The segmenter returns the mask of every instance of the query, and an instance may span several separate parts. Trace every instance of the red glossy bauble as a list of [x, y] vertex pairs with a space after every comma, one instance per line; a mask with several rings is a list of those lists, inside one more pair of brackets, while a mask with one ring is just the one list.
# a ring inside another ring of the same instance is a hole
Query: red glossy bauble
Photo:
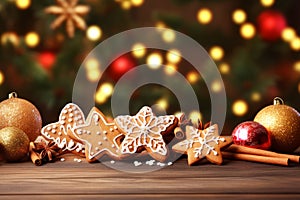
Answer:
[[274, 41], [280, 38], [283, 30], [286, 26], [286, 20], [282, 13], [278, 11], [270, 10], [269, 10], [262, 12], [258, 17], [258, 30], [260, 35], [264, 40], [269, 41]]
[[38, 55], [38, 61], [41, 65], [43, 68], [48, 70], [52, 68], [53, 64], [55, 63], [56, 57], [54, 53], [50, 52], [44, 52]]
[[255, 148], [267, 150], [271, 147], [271, 138], [270, 134], [264, 126], [259, 123], [252, 121], [247, 121], [240, 124], [233, 130], [232, 134], [233, 142], [238, 145]]
[[117, 80], [123, 75], [134, 67], [136, 64], [134, 60], [134, 59], [127, 55], [124, 55], [117, 58], [117, 59], [113, 61], [111, 65], [110, 72], [111, 77], [115, 80]]

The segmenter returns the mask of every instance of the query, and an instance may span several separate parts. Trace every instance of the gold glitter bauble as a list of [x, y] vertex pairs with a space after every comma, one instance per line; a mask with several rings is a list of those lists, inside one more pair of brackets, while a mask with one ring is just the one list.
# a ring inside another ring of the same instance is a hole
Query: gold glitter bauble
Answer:
[[270, 130], [272, 140], [271, 149], [278, 152], [291, 153], [295, 150], [300, 146], [300, 115], [298, 111], [291, 107], [283, 104], [283, 100], [278, 97], [274, 99], [274, 105], [267, 106], [257, 113], [257, 114], [253, 120], [259, 123], [266, 127], [269, 132]]
[[4, 158], [6, 161], [13, 162], [19, 161], [26, 157], [28, 153], [29, 149], [29, 145], [30, 141], [27, 135], [21, 129], [14, 127], [7, 127], [0, 130], [0, 150], [1, 154]]
[[5, 100], [0, 103], [0, 129], [11, 126], [16, 127], [24, 131], [28, 136], [30, 140], [30, 141], [34, 141], [40, 134], [40, 131], [42, 127], [42, 121], [41, 116], [38, 110], [33, 104], [26, 100], [19, 98], [16, 97], [16, 93], [11, 93], [9, 99]]

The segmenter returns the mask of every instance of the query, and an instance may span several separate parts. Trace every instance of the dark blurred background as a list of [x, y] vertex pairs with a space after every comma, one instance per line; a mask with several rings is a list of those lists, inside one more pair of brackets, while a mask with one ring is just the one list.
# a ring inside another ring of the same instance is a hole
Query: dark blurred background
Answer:
[[[256, 113], [263, 107], [272, 103], [274, 97], [279, 96], [284, 99], [285, 103], [299, 110], [300, 78], [300, 1], [296, 0], [162, 0], [53, 0], [0, 0], [0, 32], [1, 36], [0, 59], [0, 99], [5, 100], [11, 91], [16, 91], [19, 97], [30, 100], [41, 112], [44, 124], [57, 120], [60, 111], [64, 105], [72, 100], [72, 90], [77, 71], [87, 54], [100, 42], [116, 34], [129, 29], [147, 26], [164, 27], [173, 29], [188, 35], [200, 43], [207, 51], [215, 62], [219, 69], [225, 85], [227, 97], [227, 115], [225, 124], [224, 133], [228, 133], [240, 122], [253, 119]], [[170, 79], [176, 70], [185, 76], [196, 92], [202, 112], [196, 111], [185, 114], [196, 122], [196, 118], [201, 118], [203, 122], [208, 122], [210, 118], [210, 99], [207, 88], [211, 88], [214, 92], [218, 92], [222, 89], [219, 82], [206, 85], [194, 68], [182, 59], [169, 52], [152, 49], [144, 49], [139, 51], [134, 51], [117, 58], [105, 72], [101, 71], [101, 65], [95, 60], [90, 60], [86, 66], [86, 78], [92, 82], [98, 81], [98, 89], [95, 95], [95, 105], [107, 115], [111, 116], [110, 101], [114, 86], [118, 79], [129, 70], [140, 64], [155, 62], [170, 66], [165, 69], [165, 77]], [[179, 109], [176, 97], [167, 89], [158, 85], [146, 85], [135, 91], [131, 98], [130, 112], [135, 113], [144, 105], [158, 104], [161, 108], [170, 114], [178, 113]], [[62, 19], [62, 13], [71, 9], [77, 16], [73, 23], [75, 30], [72, 38], [72, 26], [65, 23], [72, 15], [66, 15]], [[176, 40], [172, 31], [166, 31], [162, 33], [162, 40], [170, 44]], [[50, 28], [53, 22], [59, 23], [56, 29]], [[79, 30], [80, 26], [86, 24], [86, 30]], [[137, 44], [141, 49], [144, 44]], [[181, 54], [174, 49], [175, 54]], [[85, 6], [90, 7], [88, 12]]]

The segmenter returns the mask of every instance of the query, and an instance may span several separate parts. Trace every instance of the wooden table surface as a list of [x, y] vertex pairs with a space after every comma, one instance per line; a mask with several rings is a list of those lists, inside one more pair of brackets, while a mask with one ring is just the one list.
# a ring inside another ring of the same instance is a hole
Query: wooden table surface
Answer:
[[[80, 162], [75, 162], [73, 157], [67, 157], [64, 162], [58, 161], [38, 167], [29, 162], [17, 163], [0, 163], [0, 198], [3, 199], [145, 199], [230, 199], [300, 199], [300, 169], [299, 165], [286, 167], [240, 161], [232, 161], [226, 160], [222, 166], [219, 166], [208, 163], [191, 167], [187, 165], [185, 159], [180, 159], [173, 164], [162, 169], [147, 173], [128, 173], [113, 169], [101, 163], [90, 164], [84, 161]], [[140, 169], [132, 164], [133, 169]], [[114, 165], [118, 165], [117, 161]]]

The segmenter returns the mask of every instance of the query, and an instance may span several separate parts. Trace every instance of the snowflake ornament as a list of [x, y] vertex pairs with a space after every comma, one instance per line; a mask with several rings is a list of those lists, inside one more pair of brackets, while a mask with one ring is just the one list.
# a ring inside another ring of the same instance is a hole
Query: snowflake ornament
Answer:
[[90, 10], [90, 7], [85, 5], [78, 5], [78, 0], [56, 0], [57, 4], [57, 5], [50, 6], [45, 9], [45, 13], [50, 14], [58, 15], [58, 17], [52, 22], [51, 27], [52, 29], [56, 29], [57, 27], [61, 26], [63, 22], [66, 22], [66, 30], [70, 38], [74, 37], [75, 27], [80, 28], [78, 29], [85, 30], [86, 28], [86, 24], [82, 16], [88, 14]]
[[121, 152], [124, 154], [132, 154], [138, 152], [143, 146], [153, 158], [162, 162], [166, 159], [168, 154], [168, 150], [165, 143], [163, 139], [163, 135], [169, 132], [177, 126], [178, 120], [174, 115], [170, 115], [155, 117], [150, 107], [145, 106], [134, 116], [125, 115], [123, 116], [119, 116], [115, 118], [115, 122], [118, 127], [125, 136], [124, 140], [122, 141], [121, 148]]
[[186, 126], [186, 139], [176, 144], [171, 148], [178, 153], [188, 154], [188, 165], [192, 165], [203, 158], [207, 158], [211, 162], [217, 164], [222, 164], [222, 155], [220, 149], [225, 146], [229, 145], [232, 141], [231, 137], [220, 137], [218, 133], [218, 128], [217, 124], [216, 124], [209, 127], [204, 130], [200, 130], [192, 126]]

